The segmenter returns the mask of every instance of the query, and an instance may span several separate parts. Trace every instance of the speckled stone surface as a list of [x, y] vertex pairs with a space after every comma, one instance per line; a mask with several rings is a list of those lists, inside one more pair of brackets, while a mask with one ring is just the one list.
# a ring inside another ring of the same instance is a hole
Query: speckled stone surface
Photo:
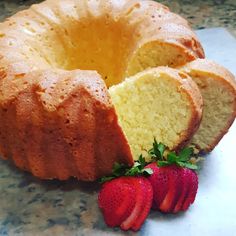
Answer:
[[[96, 185], [86, 185], [86, 190], [84, 185], [79, 183], [75, 180], [63, 182], [57, 181], [42, 181], [28, 174], [15, 169], [12, 165], [1, 160], [0, 187], [1, 190], [0, 195], [0, 235], [39, 235], [41, 232], [44, 235], [85, 235], [92, 234], [93, 228], [92, 226], [97, 224], [98, 219], [99, 220], [96, 202]], [[101, 228], [106, 226], [100, 223], [98, 228]], [[86, 227], [81, 228], [81, 224]]]
[[[219, 186], [225, 186], [224, 179], [228, 180], [229, 193], [228, 199], [236, 199], [236, 194], [232, 191], [236, 188], [235, 183], [230, 185], [229, 179], [235, 179], [234, 170], [230, 171], [230, 167], [234, 165], [233, 162], [236, 154], [231, 153], [233, 157], [228, 159], [228, 163], [221, 163], [223, 151], [229, 140], [225, 140], [216, 151], [211, 154], [213, 158], [209, 158], [200, 176], [200, 192], [196, 202], [192, 208], [185, 214], [174, 216], [165, 216], [160, 213], [152, 212], [147, 221], [144, 225], [139, 233], [129, 232], [125, 233], [117, 229], [111, 229], [106, 226], [103, 220], [96, 201], [98, 188], [98, 184], [89, 184], [81, 183], [73, 179], [64, 182], [58, 181], [43, 181], [38, 179], [27, 173], [20, 171], [7, 161], [0, 160], [0, 236], [5, 235], [15, 235], [19, 236], [24, 235], [87, 235], [105, 236], [112, 235], [141, 235], [156, 236], [156, 231], [148, 230], [155, 228], [158, 221], [157, 229], [159, 230], [159, 235], [166, 235], [167, 229], [171, 227], [179, 229], [179, 233], [184, 232], [189, 232], [189, 235], [198, 235], [193, 233], [195, 229], [204, 229], [204, 222], [213, 227], [205, 229], [214, 232], [219, 232], [210, 235], [235, 235], [233, 229], [236, 229], [236, 224], [232, 222], [236, 217], [234, 213], [227, 218], [227, 214], [222, 211], [222, 217], [219, 217], [214, 223], [215, 207], [220, 208], [214, 203], [208, 202], [210, 197], [225, 192], [218, 190]], [[232, 0], [222, 1], [218, 0], [200, 1], [182, 1], [161, 1], [169, 6], [172, 10], [180, 14], [189, 20], [194, 28], [199, 29], [210, 27], [226, 27], [232, 34], [236, 36], [236, 1]], [[25, 0], [26, 1], [0, 0], [0, 20], [32, 4], [41, 1]], [[198, 224], [194, 219], [196, 211], [200, 213], [203, 224]], [[208, 212], [204, 212], [210, 203], [212, 206], [212, 211]], [[223, 226], [221, 225], [225, 218], [229, 224]], [[222, 184], [218, 186], [211, 183], [212, 180]], [[234, 141], [231, 130], [231, 148]], [[220, 194], [218, 199], [224, 198]], [[215, 192], [211, 191], [215, 186]], [[230, 157], [230, 151], [229, 154], [225, 157]], [[201, 193], [205, 191], [205, 195]], [[229, 205], [226, 209], [230, 209]]]
[[[187, 19], [191, 24], [194, 29], [200, 29], [214, 27], [224, 27], [228, 29], [236, 37], [236, 0], [182, 0], [160, 0], [158, 1], [170, 7], [171, 10], [179, 14]], [[13, 14], [19, 10], [24, 9], [28, 7], [32, 4], [41, 2], [43, 0], [0, 0], [0, 21], [4, 19], [4, 18]]]

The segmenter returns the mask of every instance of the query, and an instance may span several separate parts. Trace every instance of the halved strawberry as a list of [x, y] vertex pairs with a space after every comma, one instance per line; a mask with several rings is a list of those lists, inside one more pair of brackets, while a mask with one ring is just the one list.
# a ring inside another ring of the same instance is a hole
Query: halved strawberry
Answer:
[[102, 190], [100, 191], [98, 199], [99, 205], [103, 213], [105, 221], [107, 225], [112, 227], [116, 226], [120, 226], [124, 230], [130, 230], [128, 229], [138, 230], [141, 226], [145, 220], [149, 212], [151, 207], [153, 194], [151, 185], [147, 179], [143, 177], [119, 177], [108, 182], [104, 184]]
[[135, 201], [133, 197], [134, 196], [136, 191], [130, 182], [130, 178], [133, 178], [131, 177], [121, 177], [105, 183], [102, 188], [98, 196], [98, 200], [99, 206], [101, 209], [103, 213], [106, 224], [111, 227], [118, 226], [129, 216], [132, 211], [135, 204]]

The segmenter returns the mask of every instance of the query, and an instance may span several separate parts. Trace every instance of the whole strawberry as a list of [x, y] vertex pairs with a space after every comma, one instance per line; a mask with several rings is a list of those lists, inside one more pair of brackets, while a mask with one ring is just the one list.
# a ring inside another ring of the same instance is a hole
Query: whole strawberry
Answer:
[[153, 170], [153, 174], [150, 176], [148, 178], [153, 188], [153, 201], [152, 208], [161, 210], [162, 212], [171, 213], [176, 213], [180, 211], [184, 211], [188, 209], [190, 205], [194, 202], [197, 193], [198, 185], [198, 177], [196, 173], [193, 169], [198, 167], [189, 162], [189, 159], [192, 154], [192, 148], [187, 148], [183, 149], [178, 155], [172, 151], [168, 154], [166, 160], [163, 156], [165, 150], [165, 146], [154, 141], [153, 147], [149, 152], [152, 156], [158, 162], [153, 162], [145, 167]]
[[152, 187], [150, 183], [146, 178], [142, 177], [129, 177], [124, 176], [117, 178], [113, 179], [103, 185], [98, 197], [98, 204], [102, 211], [106, 224], [111, 227], [120, 226], [121, 229], [126, 230], [133, 229], [131, 230], [137, 231], [142, 225], [146, 218], [149, 213], [152, 204], [153, 196], [153, 192]]

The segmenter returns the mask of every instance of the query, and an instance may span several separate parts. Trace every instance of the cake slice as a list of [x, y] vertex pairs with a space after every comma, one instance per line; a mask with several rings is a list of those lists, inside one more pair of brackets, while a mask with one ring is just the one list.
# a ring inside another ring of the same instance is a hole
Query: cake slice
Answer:
[[202, 98], [196, 84], [185, 74], [177, 70], [166, 67], [158, 67], [141, 72], [132, 77], [128, 78], [120, 84], [112, 86], [109, 90], [113, 103], [118, 114], [118, 120], [128, 140], [134, 159], [137, 159], [143, 150], [150, 149], [155, 136], [157, 142], [161, 142], [168, 146], [171, 150], [180, 148], [186, 144], [191, 138], [199, 126], [201, 120], [202, 110]]
[[200, 126], [198, 130], [191, 140], [191, 143], [204, 152], [210, 152], [218, 143], [230, 127], [234, 120], [236, 115], [236, 84], [234, 76], [225, 68], [219, 65], [212, 61], [204, 59], [198, 59], [194, 61], [185, 65], [181, 70], [189, 75], [197, 84], [200, 90], [203, 97], [204, 104], [203, 111], [203, 118]]

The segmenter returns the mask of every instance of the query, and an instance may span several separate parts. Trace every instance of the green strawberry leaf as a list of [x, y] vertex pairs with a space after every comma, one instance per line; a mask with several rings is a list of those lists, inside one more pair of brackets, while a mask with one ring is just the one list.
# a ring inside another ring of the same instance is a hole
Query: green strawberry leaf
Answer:
[[169, 153], [168, 153], [167, 157], [167, 161], [171, 164], [177, 163], [176, 162], [178, 158], [178, 157], [175, 152], [171, 152]]
[[180, 166], [185, 167], [191, 169], [197, 169], [197, 166], [189, 161], [194, 154], [194, 151], [192, 147], [186, 147], [181, 150], [177, 153], [173, 151], [168, 153], [166, 157], [164, 157], [164, 154], [167, 148], [164, 144], [160, 143], [157, 143], [156, 139], [154, 138], [153, 146], [148, 152], [148, 153], [151, 157], [152, 161], [157, 161], [159, 167], [160, 166], [165, 166], [174, 164]]
[[137, 176], [135, 175], [139, 174], [140, 171], [138, 167], [137, 166], [135, 167], [133, 166], [132, 168], [126, 171], [125, 176]]
[[115, 162], [115, 163], [113, 167], [113, 175], [118, 177], [119, 175], [120, 177], [123, 172], [124, 174], [127, 167], [123, 164], [120, 164]]
[[186, 147], [182, 149], [179, 153], [179, 160], [182, 161], [188, 161], [190, 159], [193, 154], [193, 148], [190, 148]]
[[187, 162], [177, 162], [177, 166], [178, 165], [181, 167], [187, 168], [193, 170], [198, 170], [198, 166], [195, 164], [194, 164]]
[[106, 177], [107, 176], [100, 178], [99, 183], [101, 183], [101, 184], [111, 180], [115, 178], [114, 176]]
[[[165, 150], [166, 152], [167, 150], [167, 146], [166, 146], [162, 143], [158, 143], [156, 139], [154, 137], [153, 147], [149, 150], [147, 152], [150, 158], [151, 155], [152, 162], [153, 161], [157, 161], [157, 165], [158, 167], [162, 167], [175, 164], [176, 165], [184, 168], [188, 168], [193, 170], [197, 170], [198, 168], [197, 164], [192, 163], [191, 157], [194, 156], [194, 152], [193, 148], [189, 147], [184, 147], [181, 151], [177, 153], [173, 151], [168, 153], [166, 157], [164, 157]], [[151, 175], [153, 173], [152, 169], [148, 168], [145, 169], [145, 167], [148, 163], [146, 162], [145, 157], [141, 154], [138, 159], [139, 160], [135, 161], [133, 166], [131, 167], [127, 166], [123, 164], [116, 163], [114, 164], [112, 173], [110, 176], [102, 177], [100, 180], [101, 183], [108, 181], [121, 176], [141, 176], [139, 175], [147, 176]]]
[[157, 163], [158, 167], [162, 167], [170, 165], [171, 164], [167, 161], [158, 161]]
[[154, 138], [153, 146], [148, 152], [149, 155], [151, 155], [151, 158], [154, 160], [163, 160], [163, 156], [165, 149], [166, 151], [166, 147], [165, 145], [161, 143], [157, 143], [156, 139]]
[[166, 146], [164, 144], [160, 143], [158, 145], [158, 149], [160, 153], [160, 154], [162, 158], [165, 150], [166, 150]]
[[142, 168], [144, 168], [146, 165], [147, 164], [145, 159], [142, 154], [139, 156], [138, 162], [134, 162], [137, 163], [139, 163]]
[[198, 170], [199, 168], [196, 164], [188, 163], [186, 163], [185, 167], [190, 169], [193, 170]]
[[135, 164], [131, 167], [129, 167], [123, 164], [116, 163], [114, 164], [112, 174], [109, 176], [102, 177], [100, 180], [100, 183], [103, 183], [112, 179], [115, 178], [122, 176], [148, 176], [152, 174], [153, 173], [152, 169], [149, 168], [145, 169], [145, 166], [148, 164], [145, 159], [142, 155], [140, 155], [138, 160], [133, 163]]

